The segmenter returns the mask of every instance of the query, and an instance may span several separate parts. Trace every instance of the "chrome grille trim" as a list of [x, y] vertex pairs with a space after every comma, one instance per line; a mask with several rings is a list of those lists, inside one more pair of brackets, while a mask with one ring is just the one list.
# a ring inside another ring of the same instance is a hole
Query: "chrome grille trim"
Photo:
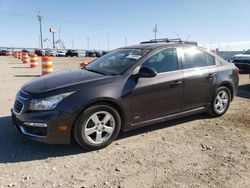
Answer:
[[[13, 109], [14, 114], [19, 115], [21, 114], [24, 108], [24, 105], [20, 100], [16, 99], [15, 102]], [[17, 113], [15, 105], [17, 101], [22, 104], [22, 106], [19, 113], [18, 111]]]

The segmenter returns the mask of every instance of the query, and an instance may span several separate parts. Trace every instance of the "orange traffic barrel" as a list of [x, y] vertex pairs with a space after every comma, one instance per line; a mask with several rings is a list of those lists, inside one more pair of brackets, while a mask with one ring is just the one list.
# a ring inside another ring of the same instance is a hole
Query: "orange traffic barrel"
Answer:
[[39, 64], [38, 63], [38, 59], [36, 54], [31, 54], [30, 61], [30, 68], [37, 68]]
[[22, 59], [22, 52], [18, 51], [18, 59]]
[[80, 68], [82, 68], [86, 66], [92, 62], [90, 60], [86, 60], [81, 63], [80, 64]]
[[23, 64], [27, 64], [31, 61], [30, 60], [28, 53], [23, 53], [22, 58]]
[[21, 60], [23, 61], [24, 56], [26, 56], [27, 52], [21, 52], [22, 54]]
[[42, 59], [42, 75], [45, 75], [53, 73], [54, 67], [53, 68], [52, 58], [49, 56], [43, 56]]
[[17, 57], [17, 53], [19, 52], [15, 51], [14, 50], [13, 55], [16, 59]]

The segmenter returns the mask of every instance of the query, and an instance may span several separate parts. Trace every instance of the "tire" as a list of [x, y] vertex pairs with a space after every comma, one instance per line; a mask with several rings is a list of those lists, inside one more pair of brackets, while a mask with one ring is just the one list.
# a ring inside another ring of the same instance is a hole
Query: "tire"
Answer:
[[119, 113], [112, 107], [108, 105], [96, 105], [91, 107], [90, 107], [83, 112], [78, 118], [73, 128], [73, 134], [76, 141], [82, 148], [89, 150], [97, 150], [105, 147], [112, 143], [117, 137], [120, 131], [121, 125], [121, 119]]
[[222, 86], [216, 89], [212, 99], [208, 110], [208, 114], [209, 114], [213, 117], [217, 117], [221, 116], [226, 113], [230, 105], [231, 99], [231, 94], [230, 90], [226, 87], [224, 86]]

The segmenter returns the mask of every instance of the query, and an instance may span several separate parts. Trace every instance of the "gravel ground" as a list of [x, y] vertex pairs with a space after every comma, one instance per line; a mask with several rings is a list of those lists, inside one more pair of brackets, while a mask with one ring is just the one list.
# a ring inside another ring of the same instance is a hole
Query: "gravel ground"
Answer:
[[[0, 73], [1, 77], [0, 86], [0, 187], [98, 187], [127, 187], [131, 188], [146, 187], [223, 187], [250, 187], [250, 83], [248, 74], [240, 74], [240, 83], [238, 95], [232, 103], [228, 112], [220, 118], [211, 118], [205, 114], [196, 115], [124, 133], [120, 134], [119, 138], [108, 147], [98, 151], [88, 152], [83, 150], [74, 143], [70, 145], [46, 145], [27, 140], [17, 133], [11, 122], [10, 110], [14, 102], [15, 94], [26, 81], [36, 78], [40, 75], [42, 69], [30, 69], [18, 60], [12, 57], [0, 57]], [[78, 67], [83, 58], [54, 58], [55, 71], [59, 71], [69, 68]]]

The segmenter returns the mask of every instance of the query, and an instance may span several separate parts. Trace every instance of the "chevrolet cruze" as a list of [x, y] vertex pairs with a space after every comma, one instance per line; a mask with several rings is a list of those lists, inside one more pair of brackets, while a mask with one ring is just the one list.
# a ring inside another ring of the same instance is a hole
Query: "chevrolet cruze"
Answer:
[[223, 115], [227, 110], [237, 91], [239, 79], [238, 75], [239, 71], [234, 64], [225, 61], [216, 55], [202, 48], [181, 41], [175, 42], [160, 40], [155, 40], [136, 45], [117, 49], [97, 59], [85, 67], [56, 73], [33, 80], [24, 85], [17, 94], [12, 113], [13, 122], [20, 133], [29, 138], [41, 142], [55, 144], [68, 144], [73, 137], [81, 147], [91, 150], [103, 148], [115, 140], [121, 130], [126, 131], [164, 121], [198, 113], [206, 112], [215, 117]]

